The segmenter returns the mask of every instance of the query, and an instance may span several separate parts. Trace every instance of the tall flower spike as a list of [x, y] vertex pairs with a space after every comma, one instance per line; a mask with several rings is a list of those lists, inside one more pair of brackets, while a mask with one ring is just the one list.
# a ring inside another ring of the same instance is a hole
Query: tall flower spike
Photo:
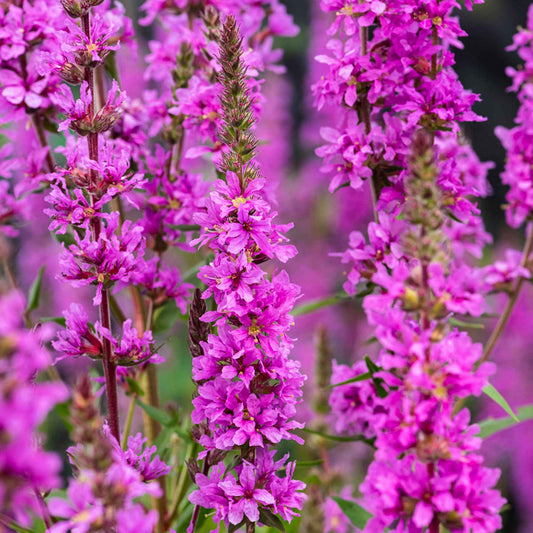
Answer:
[[[360, 489], [375, 516], [364, 529], [369, 533], [385, 530], [437, 533], [442, 525], [451, 531], [496, 531], [502, 522], [497, 512], [504, 501], [493, 487], [499, 472], [483, 467], [475, 427], [470, 426], [467, 409], [453, 415], [457, 399], [480, 394], [490, 372], [490, 365], [477, 366], [483, 349], [451, 324], [451, 314], [478, 316], [484, 311], [480, 276], [467, 259], [467, 252], [479, 257], [486, 239], [477, 208], [469, 197], [483, 195], [485, 170], [460, 136], [459, 122], [481, 119], [471, 109], [478, 97], [463, 88], [453, 70], [453, 48], [464, 34], [452, 12], [459, 5], [452, 1], [363, 2], [340, 10], [337, 0], [323, 0], [322, 8], [337, 15], [330, 34], [340, 33], [345, 42], [333, 38], [328, 46], [332, 56], [318, 56], [318, 60], [329, 66], [329, 73], [314, 86], [318, 106], [331, 105], [342, 115], [337, 129], [325, 128], [322, 134], [327, 143], [316, 152], [325, 159], [323, 170], [332, 174], [331, 190], [347, 183], [358, 190], [366, 179], [371, 182], [378, 216], [368, 227], [368, 238], [354, 231], [343, 261], [355, 264], [345, 287], [355, 294], [358, 284], [372, 283], [362, 305], [381, 345], [376, 362], [358, 362], [352, 369], [336, 366], [332, 380], [337, 383], [370, 371], [380, 378], [337, 387], [329, 399], [337, 431], [375, 439], [375, 458]], [[467, 240], [475, 234], [473, 248]]]
[[[293, 420], [296, 404], [300, 401], [303, 378], [296, 363], [287, 357], [292, 344], [286, 334], [293, 322], [289, 314], [300, 289], [289, 282], [286, 272], [274, 273], [271, 278], [258, 266], [274, 256], [283, 261], [293, 256], [296, 249], [283, 244], [288, 226], [276, 225], [264, 188], [265, 182], [253, 160], [257, 144], [252, 131], [255, 118], [242, 55], [241, 41], [235, 20], [228, 16], [222, 29], [219, 41], [221, 70], [223, 122], [220, 138], [224, 145], [224, 156], [219, 170], [224, 178], [216, 181], [205, 211], [195, 218], [204, 229], [197, 243], [209, 244], [214, 253], [214, 261], [200, 269], [199, 276], [208, 286], [201, 297], [214, 299], [216, 309], [204, 313], [199, 319], [205, 323], [217, 322], [216, 334], [201, 329], [192, 316], [190, 329], [193, 358], [193, 378], [198, 385], [192, 419], [200, 427], [197, 437], [206, 450], [198, 457], [205, 460], [202, 471], [194, 476], [199, 489], [191, 493], [190, 500], [197, 505], [188, 532], [194, 531], [199, 507], [215, 508], [214, 521], [223, 521], [234, 529], [246, 525], [248, 532], [254, 532], [256, 522], [271, 524], [281, 519], [290, 520], [303, 505], [302, 483], [292, 479], [294, 463], [286, 464], [286, 477], [280, 478], [276, 473], [287, 461], [274, 462], [272, 446], [284, 439], [300, 440], [291, 431], [301, 426]], [[229, 452], [234, 454], [233, 466], [228, 468], [215, 458]], [[192, 312], [197, 313], [203, 309], [195, 296]]]
[[219, 79], [223, 89], [220, 99], [224, 117], [220, 134], [220, 140], [229, 150], [224, 152], [221, 168], [222, 172], [233, 172], [237, 174], [242, 188], [252, 180], [258, 177], [258, 169], [254, 162], [248, 165], [256, 155], [257, 142], [251, 130], [255, 122], [253, 105], [247, 83], [246, 68], [242, 60], [242, 41], [234, 17], [228, 17], [219, 41], [220, 54], [219, 61], [221, 68]]

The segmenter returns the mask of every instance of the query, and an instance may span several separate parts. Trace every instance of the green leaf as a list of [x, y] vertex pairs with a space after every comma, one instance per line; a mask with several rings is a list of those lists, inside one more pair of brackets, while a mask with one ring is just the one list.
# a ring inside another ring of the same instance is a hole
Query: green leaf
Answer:
[[370, 358], [369, 356], [365, 356], [365, 362], [370, 373], [373, 374], [376, 372], [378, 372], [380, 369]]
[[42, 266], [39, 271], [36, 278], [32, 284], [29, 291], [27, 308], [26, 309], [26, 314], [38, 308], [41, 292], [42, 283], [43, 275], [45, 270], [45, 266]]
[[66, 327], [66, 319], [63, 317], [43, 317], [39, 319], [39, 322], [43, 323], [48, 322], [53, 322], [61, 326]]
[[464, 221], [458, 218], [455, 214], [448, 210], [447, 213], [447, 214], [449, 217], [450, 218], [456, 222], [463, 224], [465, 223]]
[[276, 529], [285, 533], [285, 528], [281, 520], [271, 511], [262, 507], [259, 512], [259, 521], [267, 526], [272, 527]]
[[17, 532], [18, 533], [34, 533], [33, 529], [29, 529], [21, 526], [17, 524], [14, 522], [9, 522], [9, 528]]
[[376, 392], [380, 398], [385, 398], [388, 394], [387, 390], [382, 386], [383, 380], [378, 378], [374, 378], [373, 374], [381, 370], [370, 358], [369, 356], [365, 356], [365, 360], [367, 367], [369, 371], [372, 375], [372, 380], [374, 385], [376, 389]]
[[167, 446], [174, 432], [172, 428], [164, 427], [157, 437], [154, 442], [159, 454], [161, 455], [163, 451]]
[[450, 324], [454, 325], [454, 326], [472, 329], [485, 329], [485, 327], [483, 324], [467, 322], [466, 321], [462, 321], [452, 317], [452, 318], [449, 319]]
[[337, 503], [343, 512], [350, 521], [354, 525], [362, 530], [373, 515], [367, 511], [357, 503], [350, 501], [337, 497], [331, 498]]
[[370, 379], [372, 379], [372, 373], [368, 372], [363, 374], [362, 374], [348, 380], [332, 384], [325, 388], [333, 388], [357, 382], [364, 381]]
[[59, 498], [67, 500], [68, 498], [67, 493], [67, 489], [56, 489], [51, 491], [45, 496], [45, 500], [52, 498]]
[[46, 525], [43, 520], [38, 519], [33, 522], [32, 529], [33, 533], [46, 533]]
[[58, 128], [58, 124], [46, 118], [43, 121], [43, 126], [45, 130], [56, 135], [59, 134]]
[[483, 392], [493, 400], [509, 414], [515, 421], [515, 422], [519, 422], [519, 420], [503, 396], [497, 391], [493, 385], [489, 384], [483, 388]]
[[163, 426], [167, 427], [171, 427], [175, 425], [177, 421], [167, 413], [161, 409], [152, 406], [145, 403], [137, 398], [136, 403], [153, 419], [159, 423]]
[[10, 142], [10, 141], [9, 137], [8, 137], [2, 133], [0, 133], [0, 148], [4, 146]]
[[153, 331], [156, 335], [167, 331], [179, 320], [184, 319], [174, 300], [170, 300], [155, 310], [153, 324], [154, 324]]
[[73, 427], [71, 420], [70, 410], [71, 400], [57, 404], [56, 403], [55, 410], [56, 412], [65, 426], [69, 433], [72, 433]]
[[54, 233], [53, 236], [57, 242], [61, 243], [59, 244], [64, 244], [67, 248], [72, 245], [76, 243], [76, 241], [73, 235], [69, 233], [61, 234]]
[[[136, 404], [144, 410], [149, 416], [155, 420], [165, 428], [169, 429], [170, 433], [168, 433], [164, 428], [158, 438], [159, 439], [161, 437], [161, 442], [159, 442], [158, 446], [162, 445], [164, 440], [168, 438], [174, 433], [178, 435], [184, 440], [190, 442], [192, 439], [189, 431], [179, 426], [179, 420], [159, 408], [157, 408], [145, 403], [137, 397], [136, 399]], [[165, 433], [164, 437], [161, 436]]]
[[120, 84], [120, 80], [118, 68], [117, 66], [116, 55], [114, 51], [110, 52], [105, 59], [104, 64], [104, 68], [111, 78], [115, 80]]
[[[479, 423], [480, 429], [479, 436], [484, 439], [498, 432], [516, 425], [517, 423], [513, 417], [505, 417], [497, 419], [489, 418]], [[518, 415], [519, 422], [522, 422], [533, 419], [533, 404], [519, 408], [517, 415]]]
[[[296, 468], [308, 468], [314, 466], [318, 466], [324, 463], [324, 461], [320, 459], [316, 460], [302, 461], [297, 461], [296, 464]], [[285, 470], [284, 466], [281, 470]]]
[[188, 224], [181, 224], [179, 225], [169, 225], [170, 228], [175, 229], [181, 231], [198, 231], [202, 230], [200, 225]]
[[187, 282], [195, 279], [196, 278], [199, 271], [200, 267], [208, 263], [205, 259], [193, 266], [186, 271], [183, 275], [183, 280]]
[[245, 520], [242, 520], [241, 523], [240, 523], [236, 525], [230, 524], [228, 527], [228, 533], [234, 533], [238, 531], [241, 527], [245, 525]]
[[299, 316], [311, 313], [316, 311], [322, 308], [334, 305], [343, 301], [349, 298], [346, 294], [336, 294], [326, 298], [313, 300], [295, 307], [291, 314], [294, 316]]
[[130, 377], [126, 377], [126, 380], [128, 384], [130, 392], [138, 396], [144, 396], [144, 391], [137, 381], [134, 379]]
[[356, 437], [346, 437], [334, 435], [327, 434], [319, 431], [313, 430], [306, 428], [301, 428], [301, 431], [315, 435], [317, 435], [325, 439], [334, 441], [339, 442], [358, 442], [356, 441], [364, 442], [369, 445], [373, 447], [374, 445], [373, 440], [358, 436]]

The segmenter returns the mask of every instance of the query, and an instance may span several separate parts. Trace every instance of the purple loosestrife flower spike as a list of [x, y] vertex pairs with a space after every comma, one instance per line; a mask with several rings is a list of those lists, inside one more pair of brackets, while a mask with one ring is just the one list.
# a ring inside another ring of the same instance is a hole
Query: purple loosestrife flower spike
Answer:
[[[265, 459], [271, 460], [271, 447], [284, 439], [301, 440], [291, 432], [301, 426], [293, 420], [296, 404], [300, 401], [303, 378], [296, 363], [287, 357], [291, 346], [287, 333], [293, 321], [289, 314], [300, 289], [291, 283], [285, 271], [274, 273], [270, 279], [259, 265], [274, 256], [284, 261], [296, 254], [294, 248], [283, 244], [288, 226], [276, 225], [264, 189], [265, 182], [253, 160], [257, 145], [252, 129], [255, 119], [252, 99], [242, 58], [242, 41], [234, 18], [229, 15], [222, 28], [219, 40], [220, 81], [223, 89], [220, 99], [224, 117], [219, 137], [224, 146], [220, 171], [224, 178], [217, 181], [207, 203], [207, 210], [195, 217], [204, 230], [196, 243], [209, 244], [214, 253], [213, 262], [200, 269], [199, 277], [208, 285], [202, 298], [214, 297], [215, 310], [204, 312], [200, 320], [206, 323], [216, 322], [217, 332], [201, 331], [191, 319], [191, 341], [194, 333], [193, 378], [198, 385], [192, 416], [193, 423], [198, 424], [197, 438], [206, 449], [198, 458], [204, 458], [204, 471], [195, 475], [198, 488], [189, 498], [196, 505], [215, 509], [215, 520], [232, 527], [246, 524], [248, 531], [254, 531], [256, 522], [270, 523], [277, 515], [289, 521], [303, 505], [302, 483], [292, 479], [294, 467], [288, 464], [285, 478], [278, 478], [275, 469], [264, 469]], [[220, 462], [211, 464], [218, 453], [237, 449], [240, 456], [233, 471]], [[195, 295], [193, 314], [203, 309]], [[196, 510], [188, 532], [194, 531]]]
[[464, 34], [452, 12], [458, 3], [446, 0], [410, 0], [406, 2], [364, 2], [347, 5], [336, 0], [323, 0], [322, 9], [337, 13], [329, 34], [342, 37], [329, 40], [328, 54], [316, 58], [329, 67], [329, 73], [314, 86], [317, 107], [330, 106], [340, 115], [338, 126], [323, 129], [325, 144], [316, 153], [324, 159], [323, 170], [331, 176], [332, 191], [345, 184], [359, 190], [367, 180], [372, 183], [377, 220], [369, 224], [367, 237], [355, 231], [342, 261], [353, 265], [344, 288], [352, 295], [364, 284], [372, 291], [363, 303], [369, 324], [374, 327], [381, 348], [375, 363], [357, 362], [352, 369], [337, 364], [332, 381], [338, 382], [372, 371], [374, 378], [335, 388], [329, 399], [337, 431], [375, 439], [375, 458], [360, 489], [374, 515], [365, 528], [368, 533], [385, 530], [438, 533], [441, 525], [452, 531], [495, 531], [502, 525], [498, 512], [504, 500], [493, 488], [499, 472], [483, 467], [475, 426], [470, 426], [466, 409], [453, 416], [457, 399], [480, 394], [492, 369], [490, 365], [477, 366], [483, 348], [450, 323], [451, 314], [478, 316], [484, 312], [482, 273], [471, 266], [470, 254], [480, 258], [486, 238], [477, 207], [469, 197], [486, 194], [486, 165], [481, 165], [460, 134], [459, 122], [481, 119], [471, 109], [478, 97], [464, 89], [453, 71], [453, 48]]
[[533, 70], [532, 52], [533, 48], [532, 32], [533, 28], [533, 5], [529, 8], [527, 28], [519, 30], [508, 50], [516, 51], [524, 63], [519, 69], [508, 68], [507, 73], [511, 78], [513, 83], [510, 89], [516, 92], [521, 106], [515, 119], [515, 127], [510, 129], [502, 127], [496, 128], [496, 133], [507, 152], [505, 168], [502, 174], [502, 181], [511, 188], [506, 195], [508, 206], [506, 215], [508, 223], [515, 228], [530, 219], [533, 208], [532, 190], [533, 186], [533, 173], [531, 165], [533, 158], [532, 142], [533, 132], [531, 121], [533, 114], [533, 83], [531, 82]]

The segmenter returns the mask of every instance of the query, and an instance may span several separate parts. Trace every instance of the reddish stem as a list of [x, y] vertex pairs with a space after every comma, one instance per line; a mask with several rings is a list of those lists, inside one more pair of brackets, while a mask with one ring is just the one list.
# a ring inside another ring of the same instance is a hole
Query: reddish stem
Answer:
[[[102, 340], [103, 352], [103, 364], [105, 381], [109, 424], [112, 435], [120, 442], [120, 436], [118, 410], [117, 381], [116, 380], [116, 365], [111, 361], [112, 351], [111, 341], [104, 336]], [[102, 325], [110, 330], [111, 326], [109, 304], [108, 292], [105, 288], [102, 292], [102, 302], [100, 306], [100, 318]]]
[[[112, 361], [112, 348], [110, 340], [104, 337], [102, 340], [103, 354], [103, 365], [106, 389], [106, 393], [108, 413], [108, 419], [111, 433], [120, 443], [120, 435], [118, 409], [118, 401], [116, 375], [116, 366]], [[103, 327], [111, 331], [111, 324], [108, 289], [102, 289], [102, 301], [100, 305], [100, 320]], [[90, 67], [86, 67], [84, 73], [84, 77], [88, 85], [92, 98], [88, 111], [89, 119], [92, 123], [95, 111], [94, 76], [94, 70]], [[88, 148], [90, 160], [98, 161], [98, 143], [99, 145], [98, 133], [91, 131], [88, 135]], [[97, 216], [92, 219], [91, 227], [94, 239], [97, 240], [101, 231], [101, 222]], [[88, 39], [90, 39], [90, 16], [88, 12], [81, 19], [82, 28]], [[91, 183], [95, 183], [98, 177], [96, 171], [90, 168], [89, 175]], [[93, 203], [95, 198], [91, 197]]]
[[429, 529], [428, 533], [439, 533], [439, 522], [436, 516], [431, 523], [429, 527]]

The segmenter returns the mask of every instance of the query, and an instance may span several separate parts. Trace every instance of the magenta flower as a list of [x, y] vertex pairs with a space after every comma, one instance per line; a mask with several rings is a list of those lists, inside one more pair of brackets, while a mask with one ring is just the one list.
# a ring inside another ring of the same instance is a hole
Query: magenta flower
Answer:
[[157, 446], [145, 446], [148, 439], [138, 432], [135, 436], [129, 436], [126, 449], [122, 450], [121, 446], [111, 434], [107, 423], [103, 429], [105, 436], [111, 441], [115, 454], [128, 465], [135, 469], [141, 475], [142, 481], [147, 482], [152, 481], [170, 472], [170, 466], [168, 466], [160, 459], [158, 455], [154, 455], [157, 450]]
[[95, 305], [99, 305], [103, 287], [108, 288], [117, 282], [127, 283], [136, 268], [136, 256], [142, 253], [144, 246], [141, 227], [137, 225], [132, 225], [130, 221], [126, 221], [122, 228], [122, 236], [118, 237], [115, 233], [119, 225], [118, 213], [113, 213], [108, 217], [106, 226], [100, 234], [97, 241], [93, 241], [89, 231], [82, 239], [76, 235], [76, 243], [63, 251], [60, 261], [63, 269], [62, 277], [72, 282], [74, 286], [84, 286], [92, 283], [97, 285], [97, 292], [93, 301]]
[[35, 74], [33, 78], [25, 80], [14, 72], [7, 70], [0, 70], [0, 83], [3, 87], [0, 94], [7, 102], [16, 107], [23, 105], [31, 110], [35, 110], [48, 105], [48, 99], [43, 93], [47, 87], [48, 83], [48, 79], [39, 77]]
[[274, 497], [267, 490], [256, 487], [255, 469], [251, 464], [245, 463], [242, 468], [238, 481], [231, 476], [228, 476], [225, 481], [220, 482], [219, 486], [223, 491], [226, 497], [231, 498], [228, 514], [228, 519], [231, 524], [239, 524], [245, 516], [252, 522], [257, 522], [259, 519], [259, 505], [270, 505], [275, 503]]
[[57, 340], [52, 341], [52, 345], [59, 355], [55, 362], [71, 356], [79, 356], [86, 355], [93, 358], [100, 358], [102, 355], [102, 346], [101, 341], [89, 327], [88, 316], [86, 312], [80, 304], [71, 304], [69, 310], [65, 311], [66, 326], [65, 330], [59, 332]]
[[0, 415], [2, 419], [0, 436], [0, 512], [8, 519], [29, 527], [35, 517], [40, 516], [40, 508], [35, 492], [59, 488], [60, 459], [53, 453], [42, 450], [39, 443], [41, 436], [38, 430], [46, 417], [56, 404], [65, 400], [69, 394], [62, 383], [34, 383], [35, 375], [51, 364], [50, 353], [42, 346], [50, 337], [50, 330], [47, 326], [34, 330], [27, 330], [24, 326], [23, 319], [26, 303], [21, 293], [11, 292], [0, 296], [0, 345], [0, 394]]

